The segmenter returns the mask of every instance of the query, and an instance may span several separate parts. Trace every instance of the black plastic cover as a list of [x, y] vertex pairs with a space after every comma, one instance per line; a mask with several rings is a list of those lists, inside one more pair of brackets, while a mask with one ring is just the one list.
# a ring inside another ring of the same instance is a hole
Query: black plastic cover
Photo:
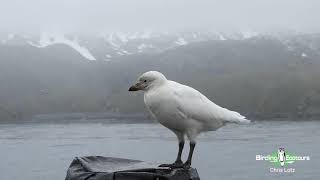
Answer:
[[192, 168], [186, 170], [182, 169], [156, 168], [139, 168], [148, 164], [142, 162], [142, 161], [126, 159], [109, 157], [95, 156], [88, 156], [86, 157], [76, 157], [72, 162], [67, 171], [66, 180], [200, 180], [196, 169]]

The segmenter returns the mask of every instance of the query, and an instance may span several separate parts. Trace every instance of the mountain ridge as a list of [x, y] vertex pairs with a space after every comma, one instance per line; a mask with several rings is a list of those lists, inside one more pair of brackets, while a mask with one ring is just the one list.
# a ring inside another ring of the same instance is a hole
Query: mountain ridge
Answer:
[[[0, 42], [4, 45], [30, 45], [36, 47], [41, 48], [57, 44], [64, 44], [72, 48], [88, 60], [103, 60], [108, 61], [117, 57], [143, 53], [160, 53], [167, 50], [192, 43], [202, 42], [216, 40], [222, 41], [227, 40], [243, 40], [255, 38], [265, 38], [276, 39], [282, 42], [294, 51], [296, 45], [312, 48], [314, 45], [318, 51], [320, 46], [317, 41], [315, 46], [309, 39], [315, 37], [319, 40], [319, 34], [304, 34], [296, 33], [286, 34], [278, 33], [270, 34], [246, 31], [242, 32], [227, 33], [215, 32], [184, 32], [178, 33], [160, 32], [146, 32], [124, 33], [120, 32], [110, 33], [101, 33], [94, 35], [76, 35], [60, 33], [42, 33], [38, 35], [17, 34], [13, 33], [2, 34], [0, 37]], [[304, 52], [302, 52], [304, 57], [308, 55]]]
[[[4, 118], [16, 113], [18, 118], [40, 114], [70, 112], [94, 112], [145, 113], [142, 100], [141, 94], [133, 95], [127, 92], [128, 87], [132, 84], [141, 73], [151, 70], [157, 70], [163, 72], [168, 78], [191, 86], [199, 90], [219, 105], [238, 111], [250, 117], [270, 118], [279, 116], [315, 118], [320, 114], [320, 87], [318, 83], [320, 63], [320, 51], [316, 45], [320, 42], [316, 37], [311, 38], [313, 46], [309, 47], [310, 43], [310, 36], [304, 37], [295, 37], [290, 42], [297, 38], [300, 39], [297, 44], [293, 44], [294, 50], [290, 49], [284, 42], [274, 38], [262, 37], [257, 37], [241, 40], [212, 40], [196, 42], [154, 53], [140, 53], [114, 57], [111, 61], [97, 60], [90, 61], [67, 45], [56, 44], [42, 48], [34, 47], [26, 43], [0, 44], [0, 82], [1, 86], [0, 97], [0, 112]], [[306, 45], [300, 43], [302, 38]], [[302, 56], [303, 51], [308, 56]]]

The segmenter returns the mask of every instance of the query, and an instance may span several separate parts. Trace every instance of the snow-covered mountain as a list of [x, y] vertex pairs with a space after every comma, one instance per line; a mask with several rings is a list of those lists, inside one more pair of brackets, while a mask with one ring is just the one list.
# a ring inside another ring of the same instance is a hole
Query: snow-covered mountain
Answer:
[[109, 61], [117, 57], [146, 53], [159, 53], [174, 48], [198, 42], [217, 40], [221, 41], [226, 40], [243, 40], [253, 38], [271, 38], [279, 40], [288, 47], [288, 50], [296, 53], [300, 53], [302, 57], [308, 58], [308, 56], [320, 51], [320, 35], [318, 34], [309, 35], [295, 34], [270, 34], [247, 31], [245, 32], [230, 33], [212, 32], [184, 32], [180, 33], [158, 32], [143, 32], [125, 33], [121, 32], [107, 33], [101, 33], [94, 35], [82, 35], [55, 33], [50, 33], [46, 32], [38, 35], [7, 33], [0, 34], [0, 44], [5, 45], [25, 45], [32, 46], [36, 48], [45, 48], [49, 46], [62, 44], [68, 46], [80, 54], [80, 55], [89, 60], [100, 60]]
[[262, 117], [278, 117], [279, 113], [295, 116], [320, 117], [320, 86], [316, 83], [319, 78], [320, 58], [320, 34], [283, 34], [237, 33], [230, 34], [216, 33], [103, 33], [95, 35], [82, 35], [50, 33], [43, 33], [39, 35], [19, 34], [0, 34], [0, 83], [2, 87], [0, 93], [0, 118], [2, 109], [6, 110], [4, 118], [8, 116], [26, 116], [35, 114], [65, 112], [100, 112], [104, 111], [125, 112], [140, 112], [144, 109], [140, 99], [127, 93], [127, 88], [137, 75], [148, 70], [159, 70], [172, 79], [197, 87], [209, 96], [214, 97], [216, 101], [238, 111]]

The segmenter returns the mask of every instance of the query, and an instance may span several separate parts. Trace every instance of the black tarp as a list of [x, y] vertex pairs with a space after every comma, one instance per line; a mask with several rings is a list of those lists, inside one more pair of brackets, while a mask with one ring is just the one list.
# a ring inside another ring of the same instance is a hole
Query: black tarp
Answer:
[[[76, 157], [72, 162], [67, 172], [66, 180], [200, 180], [196, 169], [192, 168], [188, 169], [189, 170], [183, 169], [156, 168], [150, 168], [146, 167], [141, 169], [142, 161], [126, 159], [109, 157], [95, 156], [88, 156], [86, 157]], [[143, 165], [146, 166], [146, 164]]]

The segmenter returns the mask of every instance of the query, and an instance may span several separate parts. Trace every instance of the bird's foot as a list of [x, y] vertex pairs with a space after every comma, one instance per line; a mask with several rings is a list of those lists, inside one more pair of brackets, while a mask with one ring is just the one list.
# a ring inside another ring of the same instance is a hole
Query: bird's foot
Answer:
[[183, 164], [184, 165], [182, 161], [175, 161], [174, 163], [170, 164], [162, 164], [158, 166], [161, 167], [168, 167], [173, 169], [178, 168], [183, 168]]
[[187, 161], [181, 166], [185, 169], [190, 169], [191, 167], [191, 162], [189, 161]]

